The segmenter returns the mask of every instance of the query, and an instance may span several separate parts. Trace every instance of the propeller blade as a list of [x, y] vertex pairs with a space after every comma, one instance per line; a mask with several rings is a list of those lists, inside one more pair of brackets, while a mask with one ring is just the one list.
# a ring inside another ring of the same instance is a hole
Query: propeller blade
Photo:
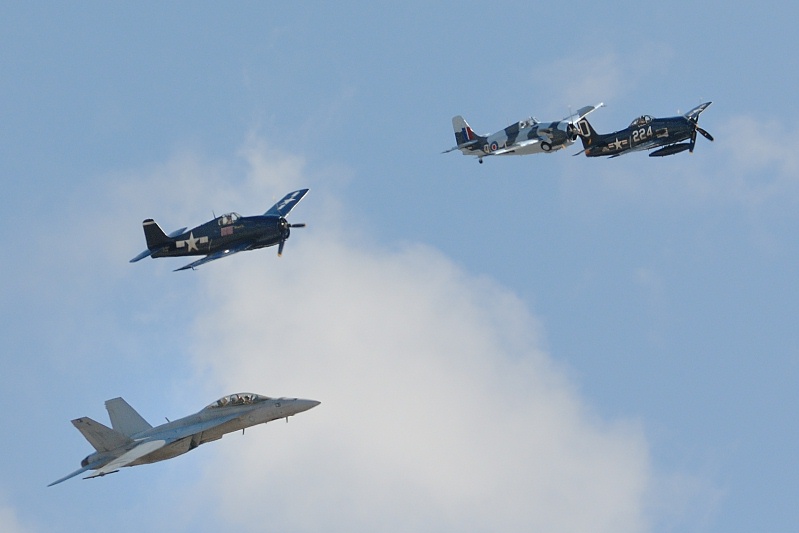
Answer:
[[697, 131], [710, 141], [714, 141], [714, 137], [705, 130], [697, 126], [695, 131]]
[[696, 128], [692, 131], [691, 135], [689, 149], [689, 153], [693, 153], [695, 145], [696, 139], [696, 132], [697, 128]]
[[289, 227], [292, 228], [302, 228], [306, 227], [306, 224], [304, 223], [299, 223], [295, 224], [290, 224]]
[[285, 242], [285, 239], [283, 239], [279, 242], [278, 251], [278, 257], [282, 256], [284, 246]]

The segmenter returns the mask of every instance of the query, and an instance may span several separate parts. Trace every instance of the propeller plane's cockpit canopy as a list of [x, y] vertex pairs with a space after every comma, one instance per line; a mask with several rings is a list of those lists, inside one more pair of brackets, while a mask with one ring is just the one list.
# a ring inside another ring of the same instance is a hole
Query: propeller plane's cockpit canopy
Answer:
[[232, 224], [236, 222], [241, 217], [238, 213], [232, 212], [223, 215], [218, 218], [218, 223], [220, 226], [224, 226]]
[[239, 393], [226, 396], [207, 406], [205, 409], [243, 405], [249, 405], [271, 399], [272, 398], [252, 393]]
[[644, 126], [650, 123], [653, 119], [653, 117], [649, 115], [645, 115], [638, 117], [631, 122], [630, 127], [637, 127]]

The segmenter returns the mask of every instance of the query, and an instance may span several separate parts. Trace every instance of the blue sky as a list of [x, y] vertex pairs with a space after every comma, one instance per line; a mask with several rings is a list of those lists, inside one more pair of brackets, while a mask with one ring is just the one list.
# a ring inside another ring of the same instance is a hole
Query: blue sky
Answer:
[[[270, 531], [415, 531], [510, 530], [649, 532], [793, 531], [799, 526], [795, 416], [799, 375], [797, 204], [799, 200], [797, 65], [796, 8], [777, 2], [734, 7], [722, 2], [608, 6], [585, 2], [544, 9], [532, 3], [273, 4], [151, 3], [0, 6], [0, 166], [7, 252], [0, 257], [3, 358], [0, 405], [6, 431], [0, 464], [0, 530], [17, 532], [106, 530], [210, 531], [237, 526]], [[103, 400], [122, 395], [152, 423], [189, 414], [222, 395], [238, 391], [315, 398], [323, 405], [290, 421], [254, 428], [165, 463], [133, 468], [102, 479], [45, 485], [75, 469], [91, 448], [68, 421], [84, 415], [106, 422]], [[580, 106], [606, 102], [590, 119], [599, 132], [620, 129], [638, 115], [669, 116], [711, 100], [700, 122], [717, 140], [698, 139], [695, 153], [655, 160], [638, 153], [607, 161], [570, 156], [577, 148], [550, 155], [474, 160], [452, 152], [451, 116], [461, 113], [478, 132], [492, 132], [520, 118], [559, 119]], [[312, 188], [290, 218], [309, 227], [294, 231], [281, 260], [272, 249], [243, 254], [190, 272], [172, 273], [182, 260], [127, 261], [145, 247], [140, 221], [151, 216], [168, 230], [198, 224], [221, 212], [262, 213], [287, 191]]]

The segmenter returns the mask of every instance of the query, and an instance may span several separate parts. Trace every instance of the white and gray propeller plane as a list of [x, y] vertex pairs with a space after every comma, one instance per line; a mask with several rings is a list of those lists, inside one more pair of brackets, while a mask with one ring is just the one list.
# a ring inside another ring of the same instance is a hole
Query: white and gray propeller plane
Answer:
[[459, 150], [465, 155], [477, 156], [479, 163], [483, 163], [483, 158], [488, 156], [511, 155], [525, 155], [539, 153], [551, 153], [573, 144], [579, 138], [579, 129], [574, 125], [591, 112], [605, 105], [600, 103], [595, 106], [587, 106], [580, 109], [575, 113], [559, 121], [543, 123], [532, 117], [515, 123], [495, 133], [488, 135], [479, 135], [474, 132], [464, 118], [459, 115], [452, 118], [452, 123], [457, 145], [441, 153]]
[[89, 470], [95, 471], [84, 479], [102, 476], [116, 472], [122, 467], [153, 463], [172, 458], [185, 453], [204, 443], [220, 439], [226, 434], [252, 426], [292, 416], [317, 406], [320, 402], [313, 400], [290, 398], [273, 398], [251, 393], [239, 393], [223, 397], [194, 414], [153, 427], [122, 398], [115, 398], [104, 402], [113, 428], [108, 427], [87, 417], [72, 420], [72, 424], [76, 427], [96, 450], [82, 461], [80, 469], [48, 485], [55, 485]]

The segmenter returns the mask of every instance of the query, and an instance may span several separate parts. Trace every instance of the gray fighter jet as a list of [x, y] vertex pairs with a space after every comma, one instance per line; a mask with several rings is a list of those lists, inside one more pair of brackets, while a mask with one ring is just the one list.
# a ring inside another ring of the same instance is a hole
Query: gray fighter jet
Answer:
[[251, 393], [240, 393], [223, 397], [194, 414], [153, 428], [121, 397], [104, 402], [113, 428], [108, 427], [87, 417], [71, 420], [73, 424], [97, 451], [82, 460], [80, 469], [48, 485], [52, 486], [89, 470], [96, 470], [87, 479], [117, 472], [121, 467], [152, 463], [172, 458], [187, 452], [202, 444], [222, 438], [224, 434], [234, 432], [258, 424], [289, 417], [320, 405], [318, 401], [293, 398], [273, 398]]

